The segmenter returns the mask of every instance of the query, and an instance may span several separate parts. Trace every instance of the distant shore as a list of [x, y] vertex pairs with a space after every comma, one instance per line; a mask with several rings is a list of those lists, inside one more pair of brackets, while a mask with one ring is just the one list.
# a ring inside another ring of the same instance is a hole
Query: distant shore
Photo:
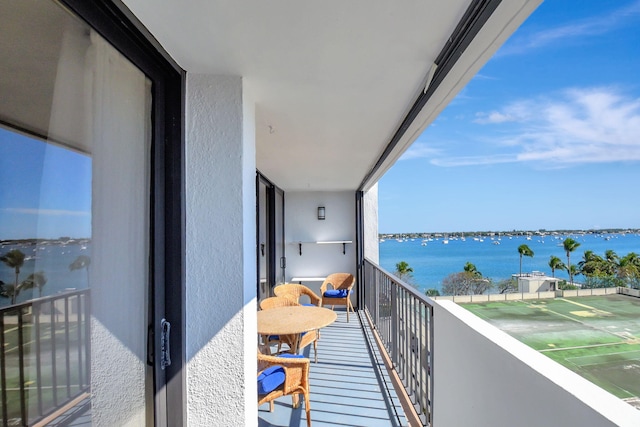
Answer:
[[493, 237], [504, 236], [508, 237], [527, 236], [543, 236], [566, 235], [570, 234], [581, 235], [616, 234], [640, 234], [640, 228], [606, 228], [604, 229], [579, 229], [563, 230], [565, 229], [551, 230], [542, 229], [534, 230], [472, 231], [436, 232], [420, 232], [398, 233], [379, 233], [379, 238], [383, 239], [418, 238], [467, 237]]

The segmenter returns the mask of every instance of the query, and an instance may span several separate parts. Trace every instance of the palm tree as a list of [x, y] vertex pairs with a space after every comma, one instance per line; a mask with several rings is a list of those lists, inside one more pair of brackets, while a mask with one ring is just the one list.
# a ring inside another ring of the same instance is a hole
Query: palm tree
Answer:
[[69, 266], [69, 270], [71, 271], [83, 269], [83, 268], [86, 269], [87, 279], [87, 287], [89, 287], [89, 266], [91, 262], [91, 260], [89, 256], [83, 255], [79, 255]]
[[564, 270], [565, 266], [559, 257], [552, 255], [550, 257], [549, 264], [548, 264], [552, 271], [552, 277], [555, 277], [555, 270]]
[[396, 271], [400, 277], [401, 277], [408, 274], [413, 272], [413, 270], [409, 265], [407, 262], [403, 261], [396, 263]]
[[481, 277], [482, 275], [482, 273], [478, 271], [476, 266], [472, 263], [467, 261], [463, 268], [465, 272], [467, 272], [472, 274], [475, 276]]
[[430, 297], [433, 296], [440, 296], [440, 292], [436, 289], [434, 288], [430, 288], [425, 291], [425, 295]]
[[525, 244], [523, 244], [518, 247], [518, 252], [520, 256], [520, 274], [518, 275], [522, 276], [522, 260], [523, 256], [534, 257], [534, 252]]
[[21, 283], [19, 290], [25, 289], [29, 289], [38, 288], [38, 297], [42, 297], [42, 289], [47, 282], [45, 274], [42, 270], [29, 275], [26, 280]]
[[0, 258], [3, 263], [9, 267], [15, 269], [15, 284], [11, 293], [10, 291], [11, 303], [12, 305], [15, 304], [17, 296], [19, 292], [19, 276], [21, 267], [24, 265], [25, 255], [24, 253], [17, 249], [12, 249]]
[[580, 243], [569, 237], [563, 241], [563, 247], [566, 253], [567, 257], [567, 263], [566, 267], [570, 277], [570, 283], [573, 284], [573, 273], [577, 270], [571, 268], [570, 257], [570, 253], [574, 251], [578, 247], [580, 246]]

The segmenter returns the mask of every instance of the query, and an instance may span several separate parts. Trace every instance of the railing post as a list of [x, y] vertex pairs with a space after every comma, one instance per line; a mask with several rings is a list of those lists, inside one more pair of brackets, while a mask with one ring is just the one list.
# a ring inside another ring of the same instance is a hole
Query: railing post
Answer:
[[5, 332], [4, 319], [5, 315], [3, 311], [0, 315], [0, 382], [1, 390], [2, 412], [3, 425], [5, 426], [8, 425], [8, 412], [7, 393], [6, 374], [6, 370], [5, 343]]
[[28, 426], [26, 399], [24, 364], [24, 346], [23, 321], [22, 308], [16, 309], [18, 318], [18, 340], [19, 374], [19, 379], [20, 407], [22, 422], [22, 426]]

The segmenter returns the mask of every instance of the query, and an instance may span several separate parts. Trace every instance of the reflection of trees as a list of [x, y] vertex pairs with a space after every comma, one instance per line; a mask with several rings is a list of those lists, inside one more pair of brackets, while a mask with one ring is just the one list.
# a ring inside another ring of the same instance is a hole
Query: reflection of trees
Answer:
[[38, 288], [38, 297], [42, 297], [42, 289], [47, 282], [45, 274], [42, 270], [29, 275], [26, 280], [21, 283], [20, 286], [19, 291], [22, 289], [29, 289]]
[[24, 265], [25, 255], [24, 253], [17, 249], [12, 249], [0, 258], [3, 263], [9, 267], [15, 269], [15, 284], [13, 285], [3, 284], [0, 293], [2, 296], [11, 299], [11, 304], [15, 304], [17, 296], [19, 292], [19, 276], [21, 267]]
[[77, 270], [86, 269], [87, 279], [87, 289], [89, 286], [89, 266], [91, 262], [90, 257], [85, 255], [79, 255], [69, 266], [69, 270], [72, 271]]

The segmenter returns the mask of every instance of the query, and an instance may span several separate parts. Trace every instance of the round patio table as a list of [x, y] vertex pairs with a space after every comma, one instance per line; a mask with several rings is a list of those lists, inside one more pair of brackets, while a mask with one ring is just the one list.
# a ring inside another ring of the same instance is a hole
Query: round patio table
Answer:
[[292, 335], [297, 337], [294, 346], [295, 353], [299, 353], [299, 338], [301, 333], [319, 329], [329, 325], [336, 320], [337, 315], [334, 311], [321, 307], [299, 306], [289, 306], [257, 311], [258, 334], [263, 335]]

